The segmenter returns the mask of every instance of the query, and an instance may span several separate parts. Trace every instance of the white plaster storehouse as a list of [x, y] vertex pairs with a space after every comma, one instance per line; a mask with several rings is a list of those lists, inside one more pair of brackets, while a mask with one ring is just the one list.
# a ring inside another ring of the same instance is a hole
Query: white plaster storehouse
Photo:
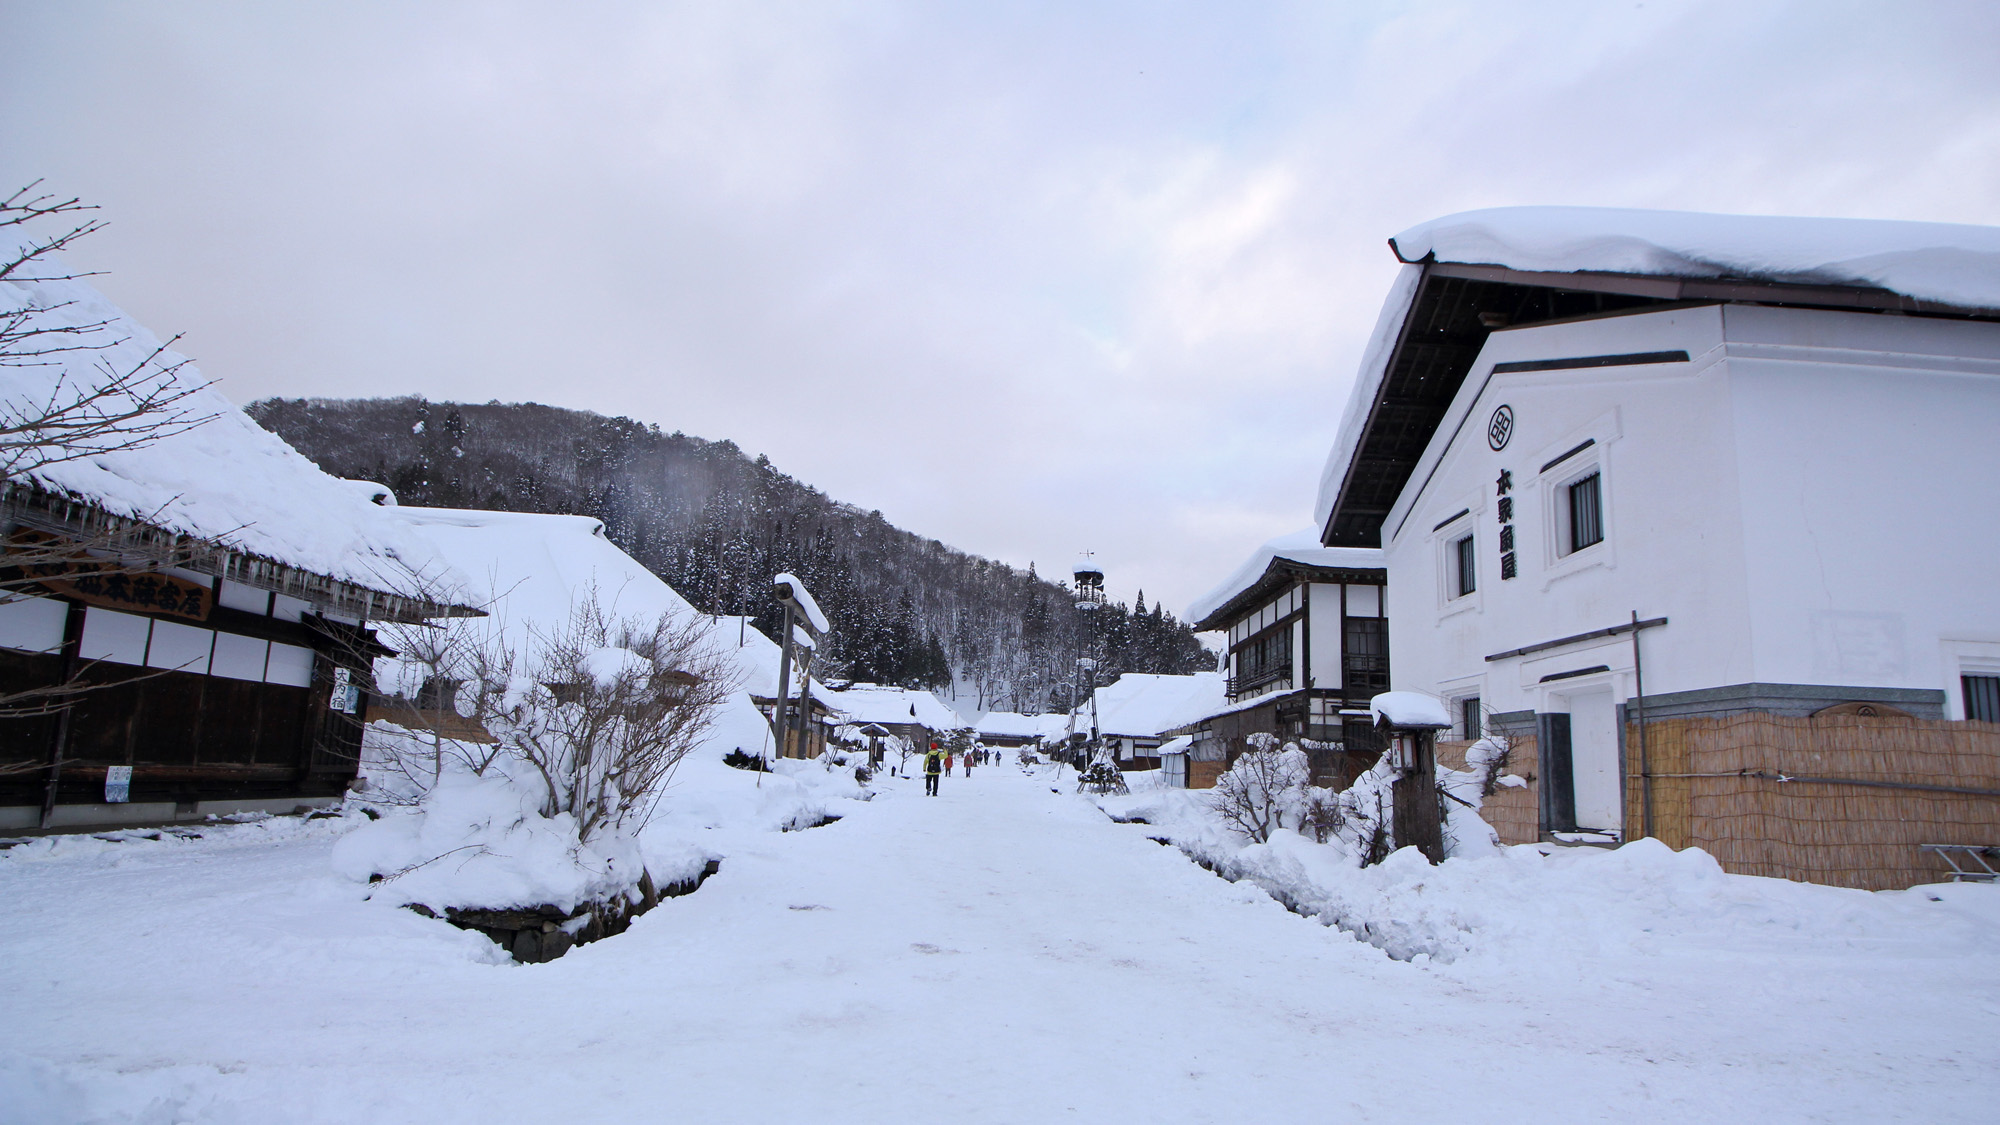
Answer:
[[1798, 716], [1848, 701], [1886, 704], [1924, 717], [2000, 719], [2000, 503], [2000, 229], [1933, 224], [1766, 218], [1560, 208], [1520, 208], [1452, 215], [1399, 234], [1390, 244], [1405, 265], [1388, 298], [1323, 480], [1317, 513], [1323, 544], [1382, 547], [1387, 562], [1393, 683], [1485, 711], [1492, 726], [1540, 734], [1543, 828], [1620, 830], [1623, 714], [1642, 671], [1648, 718], [1765, 711]]

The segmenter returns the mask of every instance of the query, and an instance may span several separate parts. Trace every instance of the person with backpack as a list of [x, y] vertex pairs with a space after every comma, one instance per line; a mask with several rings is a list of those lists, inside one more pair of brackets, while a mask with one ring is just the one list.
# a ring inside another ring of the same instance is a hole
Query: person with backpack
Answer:
[[924, 759], [924, 770], [927, 795], [934, 796], [938, 795], [941, 772], [945, 769], [945, 757], [936, 742], [932, 741]]

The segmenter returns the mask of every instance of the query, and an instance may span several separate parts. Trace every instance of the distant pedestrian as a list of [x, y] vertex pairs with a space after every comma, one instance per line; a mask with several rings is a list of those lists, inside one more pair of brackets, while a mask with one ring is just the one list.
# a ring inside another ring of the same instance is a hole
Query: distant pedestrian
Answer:
[[945, 763], [945, 756], [934, 743], [926, 754], [924, 761], [924, 769], [927, 795], [934, 796], [938, 794], [941, 770], [949, 768]]

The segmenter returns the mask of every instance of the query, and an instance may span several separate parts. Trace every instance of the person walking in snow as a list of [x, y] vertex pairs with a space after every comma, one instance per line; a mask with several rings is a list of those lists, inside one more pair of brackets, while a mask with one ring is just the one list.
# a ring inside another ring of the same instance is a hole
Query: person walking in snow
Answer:
[[935, 743], [932, 743], [924, 758], [924, 770], [927, 795], [934, 796], [938, 794], [941, 771], [948, 768], [945, 763], [945, 756]]

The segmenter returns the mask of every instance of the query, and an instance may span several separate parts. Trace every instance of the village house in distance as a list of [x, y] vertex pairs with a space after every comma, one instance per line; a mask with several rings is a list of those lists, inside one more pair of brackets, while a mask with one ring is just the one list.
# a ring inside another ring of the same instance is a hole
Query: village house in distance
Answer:
[[[1747, 217], [1565, 208], [1516, 208], [1447, 216], [1390, 241], [1403, 264], [1368, 349], [1321, 487], [1316, 518], [1321, 547], [1382, 552], [1393, 686], [1446, 699], [1468, 738], [1485, 730], [1513, 736], [1513, 770], [1532, 779], [1540, 836], [1616, 840], [1648, 836], [1709, 849], [1732, 870], [1876, 887], [1924, 881], [1943, 868], [1918, 845], [1997, 842], [2000, 804], [2000, 601], [1993, 589], [2000, 520], [1990, 485], [2000, 478], [2000, 229], [1935, 224]], [[1308, 573], [1230, 594], [1190, 615], [1228, 629], [1236, 672], [1265, 668], [1243, 612]]]
[[1264, 544], [1235, 574], [1188, 609], [1195, 629], [1226, 636], [1226, 706], [1178, 730], [1190, 738], [1184, 785], [1197, 788], [1211, 787], [1229, 760], [1247, 748], [1250, 733], [1267, 733], [1306, 746], [1315, 784], [1345, 789], [1383, 747], [1370, 719], [1369, 700], [1389, 686], [1388, 626], [1383, 589], [1386, 574], [1379, 549], [1320, 546], [1310, 530]]

